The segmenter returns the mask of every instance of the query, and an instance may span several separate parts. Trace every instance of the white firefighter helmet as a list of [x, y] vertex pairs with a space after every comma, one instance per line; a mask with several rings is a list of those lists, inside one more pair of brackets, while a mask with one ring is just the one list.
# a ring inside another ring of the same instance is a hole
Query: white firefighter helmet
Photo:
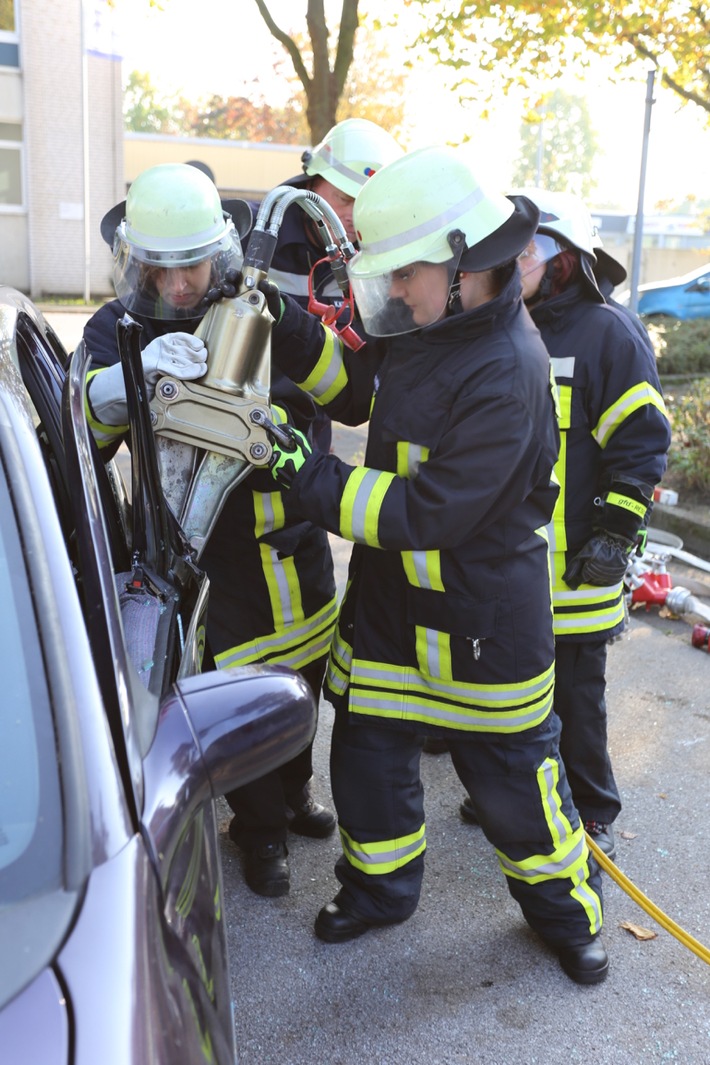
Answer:
[[[369, 180], [355, 200], [354, 223], [360, 250], [348, 264], [348, 272], [365, 330], [377, 336], [406, 332], [435, 322], [443, 315], [457, 270], [486, 271], [516, 258], [535, 232], [539, 212], [525, 198], [510, 198], [485, 188], [461, 156], [446, 147], [429, 147], [414, 151], [389, 164]], [[412, 294], [402, 292], [402, 284], [413, 284], [417, 274], [440, 294], [425, 311], [423, 306], [415, 308]], [[430, 264], [441, 264], [440, 279], [434, 282]]]
[[403, 150], [386, 130], [366, 119], [351, 118], [340, 122], [331, 128], [319, 144], [303, 153], [302, 159], [304, 172], [308, 177], [320, 176], [345, 194], [355, 198], [361, 188], [372, 175], [388, 163], [403, 155]]
[[[103, 236], [113, 248], [113, 279], [117, 296], [127, 310], [142, 316], [161, 318], [195, 317], [195, 306], [174, 306], [160, 296], [155, 284], [163, 270], [193, 270], [209, 259], [210, 271], [202, 271], [208, 287], [220, 281], [228, 269], [239, 270], [244, 259], [239, 235], [232, 215], [220, 199], [217, 188], [207, 175], [191, 164], [159, 164], [142, 172], [131, 185], [125, 202], [117, 205], [104, 217], [101, 227]], [[242, 230], [248, 226], [243, 208], [250, 214], [248, 206], [240, 201], [231, 204]]]
[[594, 268], [597, 258], [595, 249], [602, 247], [598, 230], [586, 205], [580, 198], [569, 192], [553, 191], [536, 188], [524, 188], [518, 192], [533, 202], [540, 212], [540, 219], [535, 239], [521, 256], [520, 267], [522, 276], [541, 265], [549, 262], [566, 249], [572, 249], [578, 252], [582, 276], [597, 297], [598, 287], [594, 274]]

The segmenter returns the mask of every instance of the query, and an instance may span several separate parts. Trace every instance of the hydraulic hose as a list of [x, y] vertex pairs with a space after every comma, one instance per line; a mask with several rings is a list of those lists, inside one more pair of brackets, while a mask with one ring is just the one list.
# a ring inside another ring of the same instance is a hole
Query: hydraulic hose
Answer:
[[631, 899], [668, 932], [706, 963], [710, 965], [710, 950], [683, 929], [661, 910], [636, 887], [633, 883], [600, 848], [590, 836], [586, 833], [586, 841], [597, 862]]

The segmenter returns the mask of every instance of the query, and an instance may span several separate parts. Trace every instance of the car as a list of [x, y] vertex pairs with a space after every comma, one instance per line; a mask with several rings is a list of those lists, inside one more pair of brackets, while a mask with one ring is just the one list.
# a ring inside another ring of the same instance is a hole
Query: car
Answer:
[[89, 357], [80, 343], [71, 359], [33, 302], [16, 290], [0, 285], [0, 579], [4, 590], [0, 618], [0, 673], [5, 691], [0, 710], [0, 1051], [1, 1060], [26, 1065], [194, 1065], [234, 1063], [236, 1054], [215, 799], [293, 758], [312, 740], [317, 716], [313, 696], [298, 675], [280, 666], [200, 672], [210, 587], [162, 494], [147, 402], [129, 385], [131, 479], [126, 485], [115, 460], [103, 462], [88, 427], [84, 400]]
[[[684, 320], [705, 317], [710, 317], [710, 263], [689, 273], [666, 281], [649, 283], [638, 286], [638, 314], [644, 317], [666, 316]], [[628, 303], [628, 292], [624, 301]]]

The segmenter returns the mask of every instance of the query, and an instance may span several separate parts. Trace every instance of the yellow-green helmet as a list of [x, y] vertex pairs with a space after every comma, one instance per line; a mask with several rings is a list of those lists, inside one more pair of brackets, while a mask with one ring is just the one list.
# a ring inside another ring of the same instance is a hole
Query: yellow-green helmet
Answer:
[[102, 234], [112, 244], [114, 286], [118, 297], [127, 310], [140, 315], [162, 318], [182, 318], [194, 315], [194, 307], [189, 314], [158, 299], [155, 287], [156, 270], [190, 269], [210, 259], [209, 285], [217, 284], [228, 269], [240, 270], [243, 260], [241, 242], [232, 216], [225, 210], [214, 182], [204, 173], [190, 164], [158, 164], [142, 172], [131, 185], [125, 203], [117, 205], [102, 221]]
[[320, 176], [344, 193], [354, 198], [369, 179], [384, 166], [403, 155], [403, 150], [386, 130], [366, 119], [351, 118], [340, 122], [331, 128], [319, 144], [303, 153], [302, 159], [304, 172], [309, 177]]
[[[461, 155], [445, 147], [429, 147], [416, 150], [387, 165], [365, 184], [355, 201], [353, 219], [360, 250], [347, 266], [358, 308], [366, 330], [378, 335], [405, 331], [406, 318], [389, 295], [393, 276], [421, 263], [445, 265], [451, 286], [457, 270], [484, 271], [516, 258], [534, 233], [538, 214], [528, 200], [510, 198], [484, 187]], [[448, 291], [435, 318], [444, 314]], [[422, 320], [408, 326], [412, 329], [423, 326]]]

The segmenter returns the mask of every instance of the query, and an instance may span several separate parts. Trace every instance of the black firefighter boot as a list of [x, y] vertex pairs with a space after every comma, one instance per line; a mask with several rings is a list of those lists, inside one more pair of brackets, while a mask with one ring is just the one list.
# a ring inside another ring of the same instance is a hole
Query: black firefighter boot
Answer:
[[313, 799], [310, 789], [310, 785], [306, 785], [300, 794], [287, 800], [287, 808], [286, 813], [289, 829], [296, 834], [313, 838], [326, 838], [332, 834], [336, 826], [336, 819], [332, 813]]

